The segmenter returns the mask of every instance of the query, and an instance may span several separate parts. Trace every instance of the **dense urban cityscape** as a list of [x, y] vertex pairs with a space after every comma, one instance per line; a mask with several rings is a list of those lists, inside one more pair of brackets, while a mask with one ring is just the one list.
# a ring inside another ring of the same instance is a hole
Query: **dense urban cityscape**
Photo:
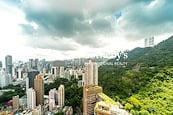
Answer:
[[[11, 113], [16, 114], [32, 114], [36, 115], [49, 114], [57, 114], [62, 112], [66, 115], [73, 115], [73, 107], [65, 105], [65, 87], [62, 83], [58, 88], [59, 89], [54, 88], [49, 90], [49, 95], [44, 95], [44, 84], [48, 84], [54, 82], [55, 79], [63, 78], [69, 80], [76, 79], [78, 83], [78, 87], [83, 87], [83, 115], [89, 115], [94, 113], [99, 115], [100, 114], [118, 114], [129, 115], [129, 113], [124, 110], [120, 108], [120, 104], [116, 102], [104, 93], [102, 87], [98, 86], [98, 63], [104, 62], [105, 59], [102, 57], [90, 59], [78, 59], [61, 61], [57, 61], [47, 62], [44, 58], [43, 60], [35, 59], [31, 59], [27, 62], [23, 62], [13, 63], [11, 54], [5, 57], [5, 68], [2, 67], [2, 63], [1, 61], [0, 84], [1, 88], [5, 87], [9, 85], [18, 85], [22, 88], [25, 93], [22, 97], [18, 95], [13, 96], [9, 101], [4, 103], [1, 107], [2, 113], [9, 114]], [[12, 89], [1, 89], [1, 93], [12, 91]]]
[[100, 0], [98, 1], [88, 0], [0, 0], [0, 70], [0, 115], [173, 115], [173, 28], [173, 0]]

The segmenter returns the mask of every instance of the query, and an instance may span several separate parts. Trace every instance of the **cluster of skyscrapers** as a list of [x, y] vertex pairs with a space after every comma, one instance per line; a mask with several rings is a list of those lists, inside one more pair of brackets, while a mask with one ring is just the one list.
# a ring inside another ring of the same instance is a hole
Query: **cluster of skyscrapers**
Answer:
[[[45, 98], [44, 91], [44, 81], [43, 76], [44, 78], [43, 74], [37, 74], [34, 78], [34, 86], [29, 87], [31, 88], [26, 89], [27, 101], [27, 109], [32, 111], [36, 109], [37, 108], [43, 107], [47, 105], [48, 107], [49, 105], [49, 111], [53, 111], [56, 108], [63, 108], [64, 106], [65, 96], [65, 92], [64, 85], [60, 85], [57, 91], [55, 88], [50, 90], [49, 93], [48, 98]], [[13, 99], [13, 109], [18, 110], [20, 105], [19, 102], [19, 96], [14, 96]], [[41, 111], [39, 115], [42, 115], [43, 113], [43, 109], [39, 110]], [[48, 103], [44, 101], [47, 100], [48, 100]]]
[[17, 81], [25, 79], [28, 75], [29, 73], [29, 77], [32, 72], [33, 74], [33, 71], [41, 72], [41, 73], [45, 72], [46, 73], [50, 68], [50, 63], [46, 62], [44, 59], [39, 61], [38, 59], [29, 59], [29, 62], [25, 63], [24, 63], [20, 61], [17, 63], [13, 63], [12, 58], [12, 56], [11, 55], [7, 55], [5, 58], [5, 64], [4, 68], [1, 60], [0, 63], [0, 79], [2, 79], [2, 81], [0, 81], [0, 86], [1, 88], [6, 86], [10, 84], [14, 81]]
[[57, 91], [55, 88], [50, 90], [49, 93], [49, 110], [51, 111], [56, 107], [54, 106], [59, 105], [59, 107], [63, 107], [64, 106], [65, 96], [64, 85], [60, 85]]
[[[63, 108], [65, 105], [65, 89], [64, 85], [59, 85], [58, 89], [54, 88], [50, 90], [48, 95], [47, 97], [44, 93], [44, 84], [54, 82], [54, 79], [59, 77], [60, 78], [65, 78], [69, 80], [69, 81], [74, 78], [74, 79], [78, 79], [78, 85], [79, 87], [83, 87], [83, 115], [114, 115], [112, 114], [121, 115], [129, 115], [129, 113], [119, 108], [118, 104], [112, 99], [103, 93], [103, 90], [101, 86], [98, 86], [98, 66], [99, 66], [97, 62], [93, 60], [90, 60], [86, 63], [85, 61], [81, 61], [80, 63], [75, 62], [79, 66], [70, 66], [70, 61], [66, 66], [61, 62], [62, 63], [54, 62], [53, 64], [49, 63], [44, 60], [33, 59], [29, 59], [29, 63], [24, 63], [12, 64], [12, 56], [8, 55], [5, 58], [5, 69], [1, 69], [0, 74], [0, 78], [3, 80], [0, 80], [0, 87], [2, 87], [6, 86], [11, 83], [8, 81], [14, 81], [14, 83], [25, 83], [26, 93], [26, 102], [27, 108], [28, 110], [32, 110], [32, 114], [36, 113], [36, 115], [41, 115], [44, 107], [49, 109], [47, 110], [50, 111], [54, 111], [59, 110], [56, 108]], [[13, 104], [13, 109], [18, 110], [20, 105], [19, 96], [15, 96], [12, 98]], [[71, 115], [73, 110], [72, 109], [67, 107], [68, 113], [67, 115]], [[0, 66], [2, 65], [0, 62]]]

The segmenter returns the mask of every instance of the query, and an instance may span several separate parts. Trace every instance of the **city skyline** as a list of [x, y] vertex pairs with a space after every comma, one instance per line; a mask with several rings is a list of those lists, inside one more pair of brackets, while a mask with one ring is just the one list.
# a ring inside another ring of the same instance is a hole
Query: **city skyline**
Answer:
[[0, 20], [1, 27], [0, 28], [1, 32], [0, 36], [2, 42], [0, 46], [0, 60], [3, 61], [6, 55], [12, 55], [14, 60], [27, 60], [30, 58], [38, 58], [42, 59], [44, 58], [48, 60], [65, 59], [81, 57], [98, 55], [102, 53], [117, 50], [117, 51], [122, 50], [131, 49], [137, 47], [144, 47], [144, 39], [154, 36], [156, 44], [172, 35], [173, 25], [172, 19], [173, 1], [161, 0], [142, 1], [126, 0], [111, 0], [108, 2], [105, 0], [98, 2], [89, 0], [85, 0], [82, 2], [78, 0], [67, 1], [61, 0], [54, 0], [51, 2], [44, 0], [40, 1], [28, 0], [5, 0], [0, 2], [0, 15], [2, 16]]

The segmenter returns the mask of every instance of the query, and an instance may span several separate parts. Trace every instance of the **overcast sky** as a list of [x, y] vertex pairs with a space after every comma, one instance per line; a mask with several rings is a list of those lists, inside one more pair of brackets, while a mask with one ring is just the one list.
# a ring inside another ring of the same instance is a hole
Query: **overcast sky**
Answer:
[[70, 58], [92, 56], [101, 54], [105, 54], [105, 52], [109, 52], [130, 49], [137, 47], [144, 47], [144, 39], [155, 35], [155, 44], [167, 38], [173, 34], [173, 0], [0, 0], [0, 40], [1, 38], [0, 47], [0, 58], [3, 62], [6, 54], [12, 55], [14, 60], [27, 60], [30, 58], [44, 58], [48, 60], [62, 59], [66, 59]]

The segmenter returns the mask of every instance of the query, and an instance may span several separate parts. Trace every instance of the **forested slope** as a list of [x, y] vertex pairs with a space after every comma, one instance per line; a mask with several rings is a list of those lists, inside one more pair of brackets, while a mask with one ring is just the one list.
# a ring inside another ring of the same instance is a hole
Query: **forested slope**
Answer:
[[[135, 114], [162, 114], [172, 114], [173, 106], [169, 103], [173, 98], [173, 76], [172, 72], [173, 64], [173, 35], [171, 37], [152, 48], [136, 48], [132, 51], [128, 51], [128, 58], [120, 60], [118, 61], [126, 61], [128, 66], [107, 66], [109, 65], [99, 67], [99, 83], [103, 88], [105, 93], [107, 94], [117, 101], [121, 103], [130, 111]], [[116, 59], [112, 59], [109, 61], [116, 61]]]

